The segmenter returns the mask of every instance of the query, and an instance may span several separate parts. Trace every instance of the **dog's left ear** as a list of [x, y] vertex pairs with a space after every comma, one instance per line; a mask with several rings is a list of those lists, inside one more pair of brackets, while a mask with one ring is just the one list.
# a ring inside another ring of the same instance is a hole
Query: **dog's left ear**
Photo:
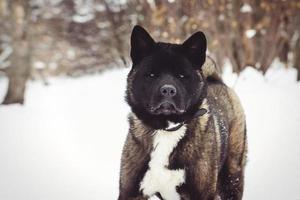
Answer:
[[205, 61], [206, 56], [207, 42], [205, 35], [203, 32], [200, 31], [195, 33], [186, 40], [184, 42], [181, 46], [182, 50], [182, 53], [186, 55], [195, 68], [201, 68]]

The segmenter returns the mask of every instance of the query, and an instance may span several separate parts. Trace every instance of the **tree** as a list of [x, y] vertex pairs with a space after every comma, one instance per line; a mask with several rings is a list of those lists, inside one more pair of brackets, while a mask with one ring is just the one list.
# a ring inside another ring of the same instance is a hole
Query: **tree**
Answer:
[[28, 1], [18, 0], [8, 1], [7, 3], [9, 12], [10, 28], [11, 37], [12, 37], [11, 43], [13, 51], [11, 57], [11, 66], [5, 71], [6, 75], [9, 79], [9, 83], [7, 93], [3, 102], [3, 104], [19, 103], [22, 104], [24, 103], [24, 95], [26, 86], [26, 82], [30, 75], [31, 64], [30, 35], [29, 31], [30, 19], [30, 9]]

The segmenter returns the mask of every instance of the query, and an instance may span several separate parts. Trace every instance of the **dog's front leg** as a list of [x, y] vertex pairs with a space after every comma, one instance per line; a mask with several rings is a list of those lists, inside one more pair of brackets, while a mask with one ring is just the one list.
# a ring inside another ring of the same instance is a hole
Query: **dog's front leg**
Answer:
[[146, 151], [144, 145], [143, 147], [131, 133], [127, 137], [126, 142], [123, 149], [121, 162], [121, 166], [119, 188], [119, 200], [144, 200], [148, 199], [143, 196], [140, 191], [140, 183], [148, 167], [148, 164], [150, 157], [149, 153]]
[[217, 177], [215, 177], [217, 174], [217, 170], [212, 163], [208, 160], [199, 160], [191, 166], [188, 167], [187, 172], [187, 189], [189, 193], [190, 197], [190, 200], [199, 200], [197, 199], [206, 200], [215, 200], [216, 198], [217, 181]]

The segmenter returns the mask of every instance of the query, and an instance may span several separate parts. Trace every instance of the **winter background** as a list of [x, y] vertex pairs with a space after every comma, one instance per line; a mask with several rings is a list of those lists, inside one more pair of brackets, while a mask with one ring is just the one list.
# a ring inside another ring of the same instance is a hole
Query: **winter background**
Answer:
[[139, 23], [146, 27], [155, 39], [178, 42], [197, 30], [202, 30], [207, 34], [209, 45], [209, 53], [216, 61], [221, 68], [224, 82], [235, 90], [240, 98], [246, 114], [249, 148], [245, 179], [244, 200], [300, 200], [300, 59], [300, 1], [271, 1], [267, 0], [251, 1], [219, 1], [207, 0], [199, 1], [171, 0], [167, 1], [151, 0], [144, 1], [130, 0], [32, 0], [28, 1], [12, 0], [0, 0], [0, 7], [0, 107], [0, 200], [117, 200], [121, 151], [128, 131], [127, 115], [131, 111], [124, 100], [127, 74], [130, 68], [129, 52], [129, 37], [133, 25]]

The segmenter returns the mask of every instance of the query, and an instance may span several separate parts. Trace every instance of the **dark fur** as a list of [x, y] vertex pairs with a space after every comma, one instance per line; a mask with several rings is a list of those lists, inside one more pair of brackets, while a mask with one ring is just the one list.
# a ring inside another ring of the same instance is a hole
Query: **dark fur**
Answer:
[[[140, 27], [135, 27], [132, 34], [131, 43], [132, 47], [131, 54], [134, 66], [128, 76], [127, 100], [134, 114], [129, 117], [130, 128], [122, 154], [120, 180], [120, 191], [119, 200], [148, 199], [139, 192], [139, 185], [148, 167], [153, 140], [152, 133], [157, 129], [167, 128], [167, 121], [178, 122], [187, 122], [187, 132], [170, 156], [169, 169], [185, 168], [186, 173], [186, 182], [177, 189], [183, 199], [189, 200], [202, 199], [241, 199], [243, 194], [244, 170], [246, 155], [246, 130], [245, 119], [241, 105], [235, 93], [224, 84], [217, 74], [214, 65], [204, 66], [205, 61], [206, 41], [204, 34], [200, 32], [193, 35], [181, 45], [161, 43], [155, 43], [145, 30]], [[152, 113], [150, 108], [162, 101], [162, 97], [158, 94], [159, 88], [166, 83], [174, 85], [178, 91], [178, 96], [172, 100], [177, 107], [185, 109], [184, 113], [175, 113], [168, 115], [161, 114], [157, 115]], [[209, 112], [198, 118], [193, 117], [199, 108], [205, 108]], [[150, 73], [155, 73], [155, 78], [146, 77]], [[184, 74], [185, 79], [179, 78], [180, 74]], [[162, 198], [158, 193], [158, 197]]]

